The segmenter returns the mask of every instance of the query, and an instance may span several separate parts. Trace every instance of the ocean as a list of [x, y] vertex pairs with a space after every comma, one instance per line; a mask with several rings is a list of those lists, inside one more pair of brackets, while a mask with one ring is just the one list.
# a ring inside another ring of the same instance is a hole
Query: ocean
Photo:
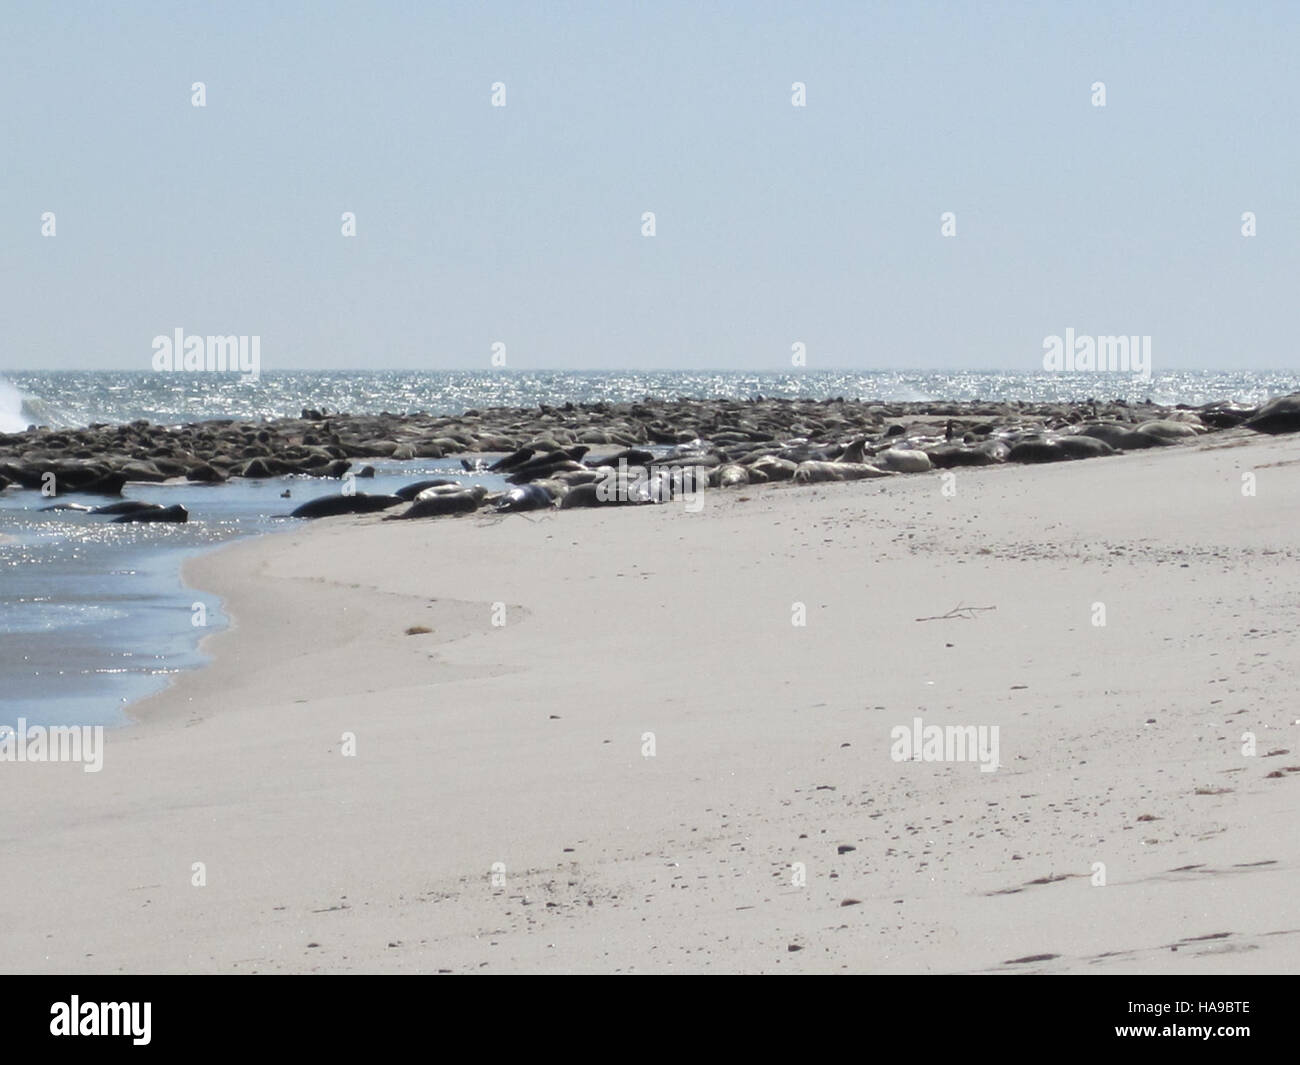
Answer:
[[[336, 483], [304, 477], [216, 485], [127, 485], [124, 497], [187, 506], [192, 520], [185, 525], [116, 524], [74, 511], [43, 511], [50, 501], [31, 491], [0, 493], [0, 724], [123, 725], [129, 704], [162, 688], [178, 672], [202, 664], [198, 640], [224, 623], [219, 601], [184, 586], [179, 575], [184, 558], [232, 539], [286, 528], [283, 515], [303, 500], [327, 493]], [[1128, 374], [1058, 374], [993, 371], [810, 371], [806, 372], [664, 371], [577, 372], [555, 371], [332, 371], [267, 374], [245, 383], [233, 375], [71, 371], [7, 373], [0, 381], [0, 432], [19, 432], [32, 423], [62, 427], [138, 420], [175, 424], [216, 418], [259, 419], [298, 415], [304, 408], [355, 413], [457, 413], [474, 408], [605, 401], [624, 402], [651, 396], [832, 398], [841, 396], [882, 401], [973, 400], [1069, 401], [1096, 397], [1197, 405], [1221, 399], [1256, 404], [1271, 395], [1300, 390], [1300, 374], [1288, 372], [1170, 371], [1142, 381]], [[413, 480], [446, 475], [501, 488], [501, 478], [464, 475], [457, 458], [399, 462], [368, 459], [377, 476], [364, 490], [383, 494]], [[104, 499], [69, 495], [59, 500], [100, 504]]]
[[1300, 387], [1300, 374], [1292, 371], [1165, 371], [1144, 381], [1128, 373], [1059, 373], [1007, 371], [828, 371], [776, 372], [706, 371], [357, 371], [264, 372], [256, 381], [242, 382], [236, 375], [98, 371], [6, 372], [0, 376], [0, 432], [16, 432], [33, 423], [55, 427], [148, 420], [166, 425], [215, 418], [253, 419], [297, 416], [304, 407], [351, 413], [414, 412], [453, 414], [480, 407], [521, 407], [569, 402], [628, 402], [646, 397], [745, 398], [756, 396], [821, 399], [839, 397], [887, 401], [974, 400], [1072, 401], [1094, 397], [1197, 405], [1221, 399], [1253, 402]]

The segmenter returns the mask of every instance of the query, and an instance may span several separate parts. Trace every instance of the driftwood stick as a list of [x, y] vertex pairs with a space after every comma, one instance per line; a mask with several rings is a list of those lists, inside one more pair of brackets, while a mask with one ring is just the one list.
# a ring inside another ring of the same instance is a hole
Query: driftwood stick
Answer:
[[978, 613], [996, 610], [996, 606], [978, 607], [959, 605], [945, 614], [914, 619], [919, 622], [934, 620], [948, 620], [953, 619], [972, 620], [977, 617]]

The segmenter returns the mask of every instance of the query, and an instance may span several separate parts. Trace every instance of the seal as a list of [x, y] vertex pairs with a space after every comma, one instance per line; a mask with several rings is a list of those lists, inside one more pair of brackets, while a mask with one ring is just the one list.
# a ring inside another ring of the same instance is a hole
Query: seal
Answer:
[[750, 472], [746, 467], [733, 463], [729, 463], [718, 468], [711, 479], [717, 487], [724, 488], [744, 486], [750, 483]]
[[[1134, 434], [1130, 427], [1117, 422], [1103, 422], [1099, 421], [1083, 423], [1077, 428], [1077, 435], [1098, 439], [1103, 441], [1113, 448], [1120, 449], [1124, 448], [1126, 438]], [[1147, 443], [1140, 446], [1149, 446]]]
[[507, 480], [515, 484], [523, 484], [541, 479], [563, 470], [579, 470], [583, 468], [580, 461], [590, 449], [584, 445], [576, 445], [569, 448], [537, 455], [530, 459], [509, 469]]
[[[707, 467], [658, 465], [650, 468], [648, 477], [639, 484], [631, 486], [635, 502], [666, 503], [682, 496], [692, 496], [709, 485], [711, 472]], [[745, 476], [748, 483], [758, 483], [766, 478], [737, 466]]]
[[1068, 459], [1083, 459], [1117, 454], [1117, 450], [1107, 442], [1088, 436], [1072, 434], [1059, 436], [1055, 442]]
[[395, 495], [368, 495], [364, 493], [356, 493], [352, 495], [334, 494], [316, 498], [301, 505], [290, 514], [291, 517], [306, 518], [316, 518], [335, 515], [368, 513], [390, 508], [406, 501]]
[[538, 484], [528, 484], [509, 490], [496, 502], [496, 510], [502, 513], [521, 512], [549, 508], [554, 502], [550, 493]]
[[624, 461], [628, 466], [641, 465], [648, 465], [653, 462], [655, 457], [651, 452], [634, 448], [629, 448], [608, 456], [586, 460], [589, 466], [594, 467], [606, 466], [617, 467], [620, 460]]
[[560, 502], [561, 509], [566, 509], [607, 505], [616, 505], [625, 501], [607, 497], [603, 499], [599, 484], [595, 482], [590, 482], [572, 486]]
[[562, 471], [556, 474], [552, 479], [558, 483], [568, 487], [572, 487], [585, 484], [594, 484], [610, 473], [602, 473], [601, 468], [585, 468], [580, 470]]
[[870, 463], [882, 469], [900, 473], [916, 473], [929, 471], [932, 467], [930, 456], [924, 450], [890, 447], [876, 453]]
[[606, 506], [625, 506], [648, 502], [648, 489], [644, 481], [632, 482], [625, 479], [620, 481], [612, 471], [599, 481], [573, 485], [560, 499], [559, 505], [561, 509]]
[[781, 449], [777, 454], [780, 458], [800, 464], [806, 462], [832, 462], [842, 450], [835, 446], [826, 446], [818, 447], [805, 443], [801, 443]]
[[184, 523], [188, 521], [188, 510], [183, 505], [177, 504], [172, 506], [127, 513], [113, 518], [113, 523]]
[[1257, 432], [1273, 435], [1300, 431], [1300, 393], [1292, 393], [1270, 399], [1260, 407], [1257, 413], [1243, 422], [1245, 426]]
[[793, 477], [794, 483], [819, 483], [894, 476], [891, 472], [872, 465], [809, 460], [799, 463]]
[[510, 454], [506, 455], [487, 466], [487, 472], [504, 472], [509, 471], [529, 460], [536, 454], [536, 448], [526, 446], [518, 449]]
[[[1247, 406], [1227, 401], [1216, 401], [1200, 408], [1199, 417], [1202, 423], [1208, 427], [1218, 429], [1231, 428], [1244, 423], [1260, 413], [1260, 408]], [[1300, 427], [1300, 418], [1296, 418], [1295, 424]], [[1300, 397], [1297, 397], [1297, 408], [1300, 408]]]
[[787, 481], [792, 479], [797, 468], [797, 463], [769, 454], [758, 458], [749, 464], [751, 476], [756, 473], [762, 474], [769, 481]]
[[522, 485], [539, 481], [552, 479], [562, 473], [580, 473], [588, 468], [576, 461], [563, 459], [542, 467], [530, 467], [508, 475], [506, 479], [511, 484]]
[[1114, 454], [1116, 449], [1103, 440], [1090, 435], [1076, 434], [1063, 435], [1045, 434], [1037, 437], [1027, 435], [1011, 447], [1006, 460], [1019, 463], [1040, 463], [1091, 458]]
[[440, 495], [455, 494], [467, 490], [468, 486], [454, 483], [439, 485], [432, 485], [421, 490], [418, 494], [414, 496], [412, 501], [418, 501]]
[[1137, 425], [1135, 432], [1155, 438], [1164, 443], [1173, 443], [1193, 438], [1204, 431], [1203, 426], [1199, 431], [1196, 426], [1185, 422], [1166, 419], [1154, 419]]
[[1007, 460], [1011, 448], [1004, 440], [997, 438], [983, 440], [974, 446], [977, 451], [988, 457], [989, 464], [1003, 463]]
[[866, 437], [861, 437], [852, 441], [834, 461], [842, 463], [864, 464], [867, 462], [866, 447]]
[[1044, 463], [1064, 460], [1068, 457], [1054, 440], [1044, 438], [1022, 440], [1012, 445], [1007, 461], [1018, 463]]
[[926, 450], [933, 468], [941, 469], [992, 465], [1006, 460], [1009, 449], [1005, 443], [999, 440], [985, 442], [976, 446], [946, 444]]
[[398, 488], [393, 494], [403, 500], [413, 500], [424, 491], [430, 488], [448, 486], [460, 486], [460, 482], [447, 479], [433, 479], [415, 482]]
[[450, 491], [429, 490], [421, 493], [408, 509], [398, 514], [387, 515], [384, 520], [396, 520], [440, 516], [449, 514], [470, 513], [477, 510], [487, 493], [486, 488], [476, 485], [465, 489]]
[[90, 509], [90, 513], [99, 515], [100, 514], [115, 515], [128, 514], [150, 510], [159, 510], [164, 509], [161, 504], [136, 500], [124, 500], [118, 502], [94, 507]]

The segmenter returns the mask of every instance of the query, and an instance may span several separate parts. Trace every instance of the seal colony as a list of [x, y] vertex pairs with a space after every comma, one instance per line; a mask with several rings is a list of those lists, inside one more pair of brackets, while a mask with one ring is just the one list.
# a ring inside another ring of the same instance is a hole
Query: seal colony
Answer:
[[[347, 489], [299, 505], [292, 516], [305, 518], [389, 510], [406, 504], [407, 510], [388, 517], [413, 518], [473, 513], [484, 507], [504, 512], [589, 506], [664, 502], [706, 487], [724, 489], [775, 482], [824, 483], [1002, 463], [1045, 463], [1112, 456], [1126, 451], [1176, 445], [1216, 431], [1241, 426], [1265, 433], [1300, 432], [1300, 392], [1253, 407], [1227, 402], [1171, 407], [1120, 400], [1041, 404], [977, 402], [885, 403], [859, 400], [685, 399], [470, 410], [457, 417], [416, 414], [341, 415], [306, 409], [297, 417], [246, 423], [228, 419], [166, 427], [145, 421], [71, 429], [30, 428], [21, 434], [0, 434], [0, 486], [42, 491], [46, 497], [75, 492], [117, 497], [126, 483], [176, 481], [217, 484], [232, 478], [349, 477]], [[457, 455], [501, 456], [492, 461], [461, 459], [465, 471], [498, 473], [516, 487], [503, 493], [444, 479], [415, 482], [390, 496], [350, 491], [352, 479], [374, 476], [369, 465], [353, 472], [353, 459], [436, 459]], [[93, 507], [118, 521], [185, 521], [184, 507]]]

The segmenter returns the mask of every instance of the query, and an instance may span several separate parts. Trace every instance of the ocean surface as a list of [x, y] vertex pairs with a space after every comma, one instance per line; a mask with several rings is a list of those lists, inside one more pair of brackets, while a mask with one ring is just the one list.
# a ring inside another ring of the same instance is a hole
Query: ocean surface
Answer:
[[1128, 373], [1064, 373], [989, 371], [815, 371], [791, 372], [684, 371], [358, 371], [269, 372], [246, 383], [233, 374], [78, 371], [74, 372], [0, 372], [0, 432], [16, 432], [33, 423], [56, 427], [146, 420], [170, 424], [216, 418], [259, 419], [299, 415], [304, 407], [351, 413], [416, 412], [451, 414], [489, 406], [519, 407], [570, 402], [625, 402], [645, 397], [748, 398], [755, 396], [820, 399], [838, 397], [885, 401], [982, 400], [1065, 401], [1093, 398], [1197, 405], [1224, 398], [1252, 402], [1300, 388], [1300, 373], [1285, 371], [1166, 371], [1144, 381]]
[[[225, 622], [218, 601], [183, 585], [179, 572], [185, 557], [240, 536], [269, 533], [297, 524], [282, 517], [299, 502], [337, 490], [337, 481], [292, 477], [218, 485], [127, 485], [124, 497], [187, 506], [192, 518], [186, 525], [122, 525], [74, 511], [43, 511], [52, 502], [31, 491], [0, 491], [0, 724], [124, 725], [127, 705], [163, 687], [177, 672], [202, 664], [198, 641]], [[1286, 372], [1180, 371], [1155, 374], [1146, 383], [1128, 374], [1069, 374], [986, 372], [815, 371], [792, 373], [677, 371], [572, 372], [550, 371], [383, 371], [267, 373], [255, 382], [214, 374], [13, 371], [0, 376], [0, 432], [19, 432], [32, 423], [61, 427], [146, 419], [167, 425], [216, 418], [252, 419], [297, 416], [304, 407], [356, 413], [459, 413], [470, 408], [642, 400], [643, 396], [857, 398], [884, 401], [971, 400], [1059, 401], [1094, 398], [1196, 404], [1229, 399], [1254, 404], [1272, 395], [1300, 390], [1300, 374]], [[502, 488], [503, 478], [463, 474], [458, 457], [441, 460], [368, 461], [378, 472], [365, 491], [385, 493], [416, 479], [445, 476]], [[99, 505], [104, 498], [67, 495], [58, 501]]]

